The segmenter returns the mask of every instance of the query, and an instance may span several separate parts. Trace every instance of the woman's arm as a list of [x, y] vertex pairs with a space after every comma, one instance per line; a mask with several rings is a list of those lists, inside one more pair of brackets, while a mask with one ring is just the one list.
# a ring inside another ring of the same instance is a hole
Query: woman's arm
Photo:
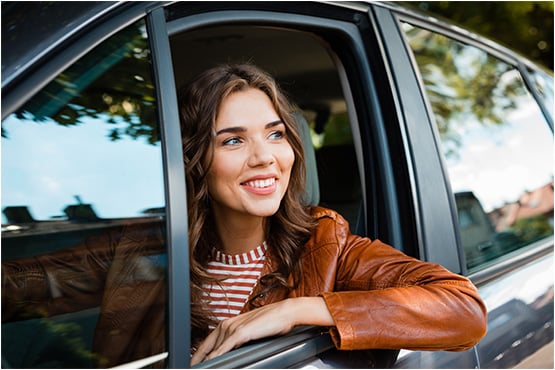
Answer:
[[287, 299], [276, 303], [270, 304], [221, 322], [211, 334], [203, 341], [194, 354], [191, 360], [191, 365], [217, 357], [252, 340], [287, 333], [297, 325], [333, 326], [334, 322], [322, 297], [300, 297]]
[[251, 340], [286, 333], [298, 325], [328, 326], [336, 347], [344, 350], [363, 349], [464, 350], [472, 347], [485, 335], [487, 319], [485, 306], [472, 283], [464, 277], [450, 272], [437, 264], [423, 262], [408, 256], [383, 243], [352, 235], [348, 232], [348, 225], [337, 213], [329, 211], [330, 218], [321, 219], [315, 238], [311, 243], [303, 276], [307, 280], [301, 283], [303, 294], [319, 296], [291, 298], [275, 303], [268, 304], [223, 322], [202, 342], [192, 359], [193, 364], [210, 359], [227, 352]]
[[436, 264], [419, 261], [377, 240], [373, 241], [350, 234], [346, 222], [338, 215], [334, 221], [325, 220], [335, 225], [336, 239], [339, 248], [334, 291], [321, 293], [335, 322], [335, 327], [330, 330], [337, 348], [346, 350], [379, 348], [384, 349], [440, 350], [465, 350], [475, 345], [486, 334], [487, 320], [487, 310], [474, 285], [465, 277], [455, 274]]

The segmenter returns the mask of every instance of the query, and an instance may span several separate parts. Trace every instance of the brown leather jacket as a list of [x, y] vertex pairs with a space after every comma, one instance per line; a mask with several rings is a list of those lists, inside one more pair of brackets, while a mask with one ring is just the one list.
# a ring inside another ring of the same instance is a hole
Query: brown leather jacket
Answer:
[[[436, 264], [422, 262], [410, 257], [379, 241], [374, 241], [350, 234], [347, 222], [334, 211], [316, 206], [311, 211], [318, 224], [302, 256], [303, 279], [295, 291], [275, 290], [263, 296], [258, 285], [250, 296], [255, 298], [242, 310], [246, 312], [260, 306], [291, 297], [306, 296], [323, 296], [336, 324], [330, 333], [338, 349], [361, 349], [464, 350], [472, 347], [486, 334], [486, 309], [473, 284], [466, 278], [450, 272]], [[102, 356], [99, 366], [111, 366], [165, 351], [165, 288], [162, 272], [152, 268], [145, 260], [162, 249], [163, 237], [161, 232], [154, 236], [142, 227], [128, 229], [121, 235], [108, 235], [85, 244], [86, 252], [67, 251], [23, 261], [3, 263], [2, 272], [2, 295], [3, 321], [18, 316], [15, 310], [33, 294], [42, 295], [33, 299], [35, 305], [42, 300], [41, 312], [49, 315], [101, 304], [100, 315], [96, 330], [95, 351]], [[276, 265], [270, 252], [264, 272], [271, 272]]]

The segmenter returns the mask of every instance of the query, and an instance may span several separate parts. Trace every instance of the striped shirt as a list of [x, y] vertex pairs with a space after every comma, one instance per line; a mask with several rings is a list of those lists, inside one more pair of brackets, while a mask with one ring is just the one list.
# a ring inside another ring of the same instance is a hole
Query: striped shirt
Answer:
[[256, 248], [248, 252], [236, 255], [228, 255], [218, 251], [214, 252], [207, 266], [207, 272], [213, 276], [222, 280], [203, 285], [203, 295], [213, 316], [219, 321], [233, 317], [239, 314], [258, 281], [264, 266], [265, 254], [268, 245], [265, 242]]

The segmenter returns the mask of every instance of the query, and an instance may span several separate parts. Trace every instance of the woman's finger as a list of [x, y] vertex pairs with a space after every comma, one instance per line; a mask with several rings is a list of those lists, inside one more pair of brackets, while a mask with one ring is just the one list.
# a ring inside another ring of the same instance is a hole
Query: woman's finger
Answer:
[[215, 345], [219, 335], [219, 326], [211, 333], [210, 333], [200, 345], [191, 358], [191, 366], [206, 360], [208, 355], [213, 351]]

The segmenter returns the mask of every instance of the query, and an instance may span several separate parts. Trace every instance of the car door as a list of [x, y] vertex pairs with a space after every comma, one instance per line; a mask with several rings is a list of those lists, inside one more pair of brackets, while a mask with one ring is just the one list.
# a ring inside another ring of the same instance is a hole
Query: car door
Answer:
[[[153, 55], [157, 53], [155, 17], [148, 11], [149, 3], [97, 4], [90, 6], [57, 3], [3, 4], [3, 40], [14, 46], [13, 64], [3, 64], [2, 109], [2, 366], [21, 368], [68, 367], [72, 368], [109, 367], [146, 357], [146, 364], [174, 364], [173, 358], [168, 359], [168, 342], [188, 348], [187, 318], [171, 309], [177, 300], [187, 297], [187, 269], [172, 269], [172, 260], [187, 258], [187, 224], [180, 137], [171, 130], [178, 129], [177, 118], [173, 121], [165, 106], [176, 107], [175, 94], [171, 105], [165, 102], [172, 97], [160, 90], [160, 75], [153, 72]], [[151, 336], [142, 336], [143, 325], [131, 319], [156, 311], [160, 313], [148, 320], [157, 331]], [[40, 22], [43, 32], [37, 37], [27, 38], [26, 21], [43, 17], [54, 22]], [[180, 292], [165, 300], [167, 290], [175, 289], [175, 278], [179, 279]], [[169, 252], [170, 245], [180, 246]], [[189, 307], [186, 301], [179, 307]]]
[[[399, 77], [396, 83], [400, 86], [401, 104], [407, 106], [418, 94], [425, 100], [421, 107], [428, 106], [428, 117], [423, 115], [420, 122], [409, 123], [408, 136], [413, 148], [420, 146], [418, 139], [411, 131], [410, 124], [421, 130], [424, 122], [431, 127], [436, 141], [428, 143], [440, 155], [452, 211], [444, 214], [456, 228], [460, 267], [451, 266], [457, 271], [468, 276], [474, 281], [487, 305], [489, 317], [488, 334], [477, 346], [477, 356], [481, 367], [503, 368], [522, 365], [524, 360], [545, 353], [539, 363], [548, 367], [553, 365], [549, 347], [553, 339], [553, 208], [552, 107], [552, 78], [545, 78], [546, 74], [500, 46], [464, 35], [454, 28], [398, 9], [392, 14], [382, 7], [376, 7], [382, 33], [392, 35], [385, 44], [391, 58], [392, 74], [398, 76], [406, 70], [417, 75], [416, 90], [406, 90], [407, 79]], [[443, 253], [441, 243], [434, 244], [426, 243], [427, 259]], [[424, 231], [428, 234], [436, 234], [442, 230], [429, 223]], [[414, 166], [417, 172], [427, 173], [426, 163]], [[429, 366], [436, 367], [436, 354], [428, 356]], [[402, 353], [398, 364], [406, 361]], [[391, 41], [399, 36], [399, 45]], [[408, 62], [404, 50], [408, 50]]]

